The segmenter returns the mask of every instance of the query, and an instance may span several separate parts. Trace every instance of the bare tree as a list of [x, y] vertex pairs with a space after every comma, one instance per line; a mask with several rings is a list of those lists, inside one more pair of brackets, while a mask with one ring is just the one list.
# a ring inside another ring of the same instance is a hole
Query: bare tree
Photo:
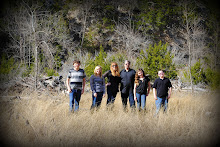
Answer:
[[9, 10], [7, 11], [9, 12], [5, 19], [6, 24], [7, 22], [7, 27], [5, 31], [8, 32], [12, 42], [9, 48], [14, 55], [19, 55], [17, 58], [22, 61], [20, 63], [30, 66], [31, 60], [34, 56], [34, 69], [35, 89], [37, 89], [37, 85], [39, 73], [42, 67], [39, 66], [39, 52], [45, 56], [45, 61], [50, 68], [54, 67], [56, 64], [54, 60], [54, 56], [56, 49], [52, 43], [57, 43], [63, 46], [66, 45], [66, 40], [68, 40], [68, 34], [67, 29], [65, 26], [65, 22], [63, 19], [62, 15], [57, 13], [52, 15], [49, 11], [43, 10], [41, 5], [33, 3], [29, 4], [22, 2], [18, 10], [15, 9], [15, 11]]
[[180, 7], [182, 8], [183, 20], [181, 27], [179, 30], [179, 31], [182, 35], [182, 36], [185, 40], [186, 43], [184, 47], [188, 52], [188, 64], [190, 80], [191, 88], [191, 93], [192, 91], [193, 93], [192, 71], [191, 73], [192, 61], [192, 60], [197, 58], [197, 59], [201, 57], [204, 53], [205, 43], [205, 31], [202, 25], [202, 17], [198, 16], [195, 11], [196, 11], [197, 6], [195, 2], [196, 1], [191, 1], [185, 0], [185, 1], [180, 3]]
[[83, 8], [81, 9], [82, 17], [81, 21], [82, 23], [82, 32], [81, 30], [82, 35], [81, 46], [82, 48], [83, 45], [85, 34], [86, 29], [87, 25], [87, 21], [88, 17], [92, 14], [90, 14], [90, 11], [92, 7], [93, 2], [92, 4], [91, 0], [83, 0], [82, 5], [79, 7]]
[[147, 48], [151, 41], [147, 38], [143, 36], [138, 32], [133, 31], [133, 30], [131, 31], [125, 23], [118, 23], [115, 29], [115, 33], [116, 33], [114, 38], [118, 39], [117, 40], [117, 45], [114, 46], [116, 46], [118, 50], [123, 50], [123, 49], [127, 52], [128, 56], [133, 56], [138, 54], [141, 49]]

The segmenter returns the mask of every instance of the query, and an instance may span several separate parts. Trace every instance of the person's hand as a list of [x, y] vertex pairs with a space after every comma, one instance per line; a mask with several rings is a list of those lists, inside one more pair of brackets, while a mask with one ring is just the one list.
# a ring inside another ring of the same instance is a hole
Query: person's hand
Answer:
[[82, 89], [81, 94], [85, 93], [84, 92], [84, 89]]
[[108, 86], [112, 84], [109, 82], [105, 85]]
[[94, 97], [97, 97], [97, 93], [94, 93]]
[[67, 93], [69, 93], [73, 92], [72, 91], [69, 87], [67, 91], [69, 92]]
[[135, 95], [134, 100], [137, 101], [137, 97]]
[[157, 98], [158, 97], [154, 96], [154, 99], [157, 100]]
[[105, 97], [105, 94], [103, 94], [103, 97]]
[[167, 98], [168, 99], [172, 96], [169, 94]]

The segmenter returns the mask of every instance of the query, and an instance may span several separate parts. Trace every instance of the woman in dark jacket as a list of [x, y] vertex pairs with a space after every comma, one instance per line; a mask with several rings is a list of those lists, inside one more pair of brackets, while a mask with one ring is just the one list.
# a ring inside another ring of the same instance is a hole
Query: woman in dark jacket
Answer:
[[107, 87], [107, 94], [108, 96], [107, 101], [107, 105], [109, 104], [113, 104], [115, 100], [117, 93], [118, 91], [119, 93], [118, 86], [119, 88], [119, 84], [121, 80], [119, 70], [118, 64], [116, 62], [112, 62], [110, 66], [110, 70], [104, 73], [103, 76], [104, 78], [107, 77], [108, 81], [106, 85]]

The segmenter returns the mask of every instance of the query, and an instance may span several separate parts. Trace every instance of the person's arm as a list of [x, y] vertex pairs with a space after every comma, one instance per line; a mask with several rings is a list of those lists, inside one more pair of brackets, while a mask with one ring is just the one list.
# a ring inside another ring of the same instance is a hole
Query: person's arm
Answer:
[[168, 99], [171, 97], [172, 89], [172, 85], [169, 79], [169, 87], [168, 85], [169, 88], [167, 100]]
[[105, 79], [108, 75], [109, 71], [106, 71], [103, 75], [103, 76]]
[[168, 98], [166, 99], [169, 99], [171, 97], [172, 87], [170, 87], [169, 90], [168, 94]]
[[103, 86], [102, 84], [103, 88], [103, 97], [105, 97], [105, 78], [103, 76]]
[[156, 89], [157, 88], [153, 88], [153, 91], [154, 99], [157, 100]]
[[69, 82], [70, 78], [67, 77], [66, 83], [67, 89], [67, 90], [70, 94], [72, 92], [70, 86]]
[[148, 83], [147, 96], [149, 95], [151, 87], [150, 80]]
[[134, 91], [133, 89], [134, 95], [134, 100], [137, 100], [136, 93], [136, 88], [137, 86], [135, 82], [134, 87]]
[[84, 92], [85, 86], [85, 81], [86, 81], [84, 77], [83, 80], [83, 85], [81, 94], [85, 93]]

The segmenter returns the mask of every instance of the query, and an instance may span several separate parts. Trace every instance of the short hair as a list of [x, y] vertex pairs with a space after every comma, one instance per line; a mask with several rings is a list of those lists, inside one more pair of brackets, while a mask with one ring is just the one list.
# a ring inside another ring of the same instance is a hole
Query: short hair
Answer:
[[127, 61], [130, 65], [130, 61], [129, 60], [125, 60], [124, 65]]
[[74, 59], [73, 64], [77, 63], [80, 64], [80, 61], [79, 60], [75, 60]]
[[165, 73], [165, 70], [161, 69], [161, 70], [158, 70], [158, 73], [161, 71], [164, 73]]

